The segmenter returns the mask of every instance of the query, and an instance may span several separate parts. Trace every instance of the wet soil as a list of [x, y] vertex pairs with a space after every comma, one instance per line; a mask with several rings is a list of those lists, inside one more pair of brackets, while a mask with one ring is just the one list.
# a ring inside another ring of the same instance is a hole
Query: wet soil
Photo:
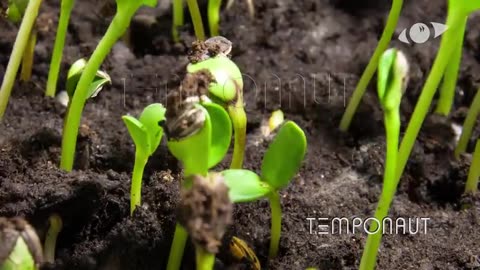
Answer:
[[[273, 109], [281, 109], [305, 130], [309, 145], [304, 165], [289, 187], [282, 191], [283, 225], [279, 257], [267, 260], [269, 237], [269, 206], [266, 200], [234, 206], [234, 223], [228, 230], [226, 238], [235, 235], [248, 242], [258, 255], [264, 269], [304, 269], [309, 266], [325, 269], [357, 269], [367, 233], [311, 234], [308, 218], [366, 218], [373, 215], [380, 191], [385, 147], [382, 118], [373, 87], [369, 89], [348, 134], [339, 133], [337, 126], [346, 102], [377, 43], [389, 9], [389, 1], [305, 0], [255, 0], [256, 18], [248, 17], [246, 2], [237, 0], [231, 9], [221, 13], [221, 33], [233, 42], [232, 58], [244, 72], [246, 109], [249, 120], [245, 167], [257, 171], [268, 143], [260, 135], [260, 124]], [[173, 235], [181, 169], [163, 143], [149, 161], [145, 172], [141, 207], [129, 218], [129, 184], [134, 158], [134, 147], [120, 116], [126, 114], [138, 115], [147, 104], [165, 101], [167, 91], [178, 86], [184, 73], [189, 45], [194, 40], [192, 27], [188, 23], [182, 31], [183, 44], [172, 44], [169, 33], [171, 13], [168, 1], [163, 1], [157, 9], [141, 11], [131, 26], [129, 45], [133, 48], [133, 53], [122, 43], [117, 44], [102, 67], [113, 77], [113, 83], [87, 104], [83, 115], [75, 168], [71, 174], [58, 169], [65, 107], [43, 96], [54, 37], [52, 29], [39, 32], [32, 83], [16, 83], [5, 118], [0, 125], [0, 216], [24, 216], [44, 236], [49, 215], [56, 212], [63, 217], [64, 228], [59, 237], [55, 265], [45, 265], [43, 269], [164, 269]], [[405, 233], [385, 235], [379, 253], [377, 269], [480, 269], [480, 204], [478, 198], [470, 198], [470, 207], [464, 210], [462, 194], [470, 160], [469, 154], [458, 161], [452, 158], [453, 138], [450, 121], [461, 122], [480, 82], [480, 18], [478, 14], [469, 19], [454, 111], [450, 120], [428, 117], [408, 164], [390, 213], [391, 218], [429, 217], [427, 233]], [[64, 89], [66, 69], [75, 60], [89, 55], [108, 26], [108, 19], [96, 12], [99, 2], [78, 0], [70, 24], [58, 89]], [[406, 126], [439, 44], [439, 39], [431, 39], [427, 43], [408, 45], [395, 40], [391, 43], [405, 52], [411, 64], [411, 79], [402, 106], [402, 127]], [[445, 22], [445, 1], [406, 1], [395, 35], [417, 22]], [[0, 26], [0, 72], [3, 76], [18, 27], [1, 18]], [[58, 20], [58, 1], [45, 0], [40, 13], [55, 26]], [[224, 245], [218, 258], [224, 261], [224, 268], [239, 269], [238, 265], [231, 265]], [[192, 269], [193, 251], [190, 246], [185, 252], [184, 269]], [[231, 158], [229, 154], [217, 170], [227, 167]], [[474, 138], [480, 134], [477, 127]]]

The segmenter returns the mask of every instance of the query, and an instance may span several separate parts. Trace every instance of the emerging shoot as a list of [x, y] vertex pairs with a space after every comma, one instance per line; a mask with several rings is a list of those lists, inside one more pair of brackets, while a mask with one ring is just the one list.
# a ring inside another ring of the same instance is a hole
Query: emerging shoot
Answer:
[[256, 270], [261, 270], [261, 265], [259, 260], [255, 253], [252, 249], [246, 242], [241, 239], [237, 237], [233, 236], [229, 244], [230, 253], [235, 260], [242, 263], [247, 264], [249, 268], [247, 269]]
[[465, 188], [465, 194], [476, 194], [478, 190], [478, 185], [480, 174], [480, 140], [477, 140], [476, 144], [475, 149], [470, 167], [468, 176]]
[[161, 141], [163, 134], [163, 128], [158, 125], [165, 120], [165, 115], [166, 109], [160, 104], [156, 103], [148, 106], [144, 109], [138, 120], [132, 116], [126, 115], [122, 117], [123, 120], [128, 129], [136, 148], [135, 155], [135, 161], [132, 176], [132, 180], [130, 196], [130, 214], [133, 215], [135, 208], [141, 204], [141, 193], [143, 172], [148, 159], [156, 150]]
[[65, 122], [62, 141], [61, 168], [67, 171], [72, 171], [75, 153], [76, 143], [82, 112], [89, 93], [89, 88], [97, 73], [102, 63], [115, 44], [123, 35], [127, 29], [133, 16], [140, 7], [144, 5], [152, 7], [157, 6], [157, 0], [140, 0], [136, 1], [120, 0], [116, 0], [117, 7], [116, 13], [107, 31], [96, 48], [89, 60], [79, 80], [73, 97], [70, 102], [70, 107]]
[[55, 259], [55, 254], [56, 244], [60, 231], [62, 230], [63, 224], [62, 220], [60, 216], [56, 214], [54, 214], [50, 216], [49, 221], [49, 228], [46, 235], [45, 239], [44, 248], [44, 258], [45, 262], [52, 263], [54, 263]]
[[[3, 118], [14, 83], [22, 58], [29, 42], [31, 41], [30, 37], [37, 17], [41, 2], [41, 0], [29, 0], [25, 12], [25, 16], [23, 16], [22, 22], [14, 44], [12, 52], [8, 63], [0, 89], [0, 120]], [[9, 13], [14, 13], [13, 8]]]
[[46, 96], [54, 97], [56, 92], [58, 77], [59, 72], [62, 58], [66, 35], [68, 29], [68, 25], [70, 17], [75, 1], [76, 0], [62, 0], [61, 3], [60, 14], [56, 36], [50, 66], [48, 77], [46, 92]]
[[0, 270], [37, 270], [42, 262], [43, 261], [42, 254], [42, 248], [38, 237], [35, 231], [27, 222], [19, 218], [6, 219], [8, 218], [0, 218]]
[[480, 88], [476, 94], [473, 100], [469, 110], [463, 124], [462, 131], [460, 138], [454, 152], [457, 159], [459, 158], [461, 154], [465, 152], [473, 130], [478, 116], [480, 112]]
[[[378, 71], [378, 83], [377, 88], [378, 96], [384, 112], [384, 119], [386, 134], [386, 148], [385, 168], [382, 193], [375, 214], [375, 220], [383, 220], [388, 214], [389, 209], [397, 188], [398, 182], [395, 178], [399, 137], [400, 135], [400, 105], [403, 92], [406, 87], [408, 76], [408, 63], [404, 55], [399, 51], [395, 49], [390, 49], [384, 52], [380, 59]], [[372, 222], [370, 228], [371, 235], [369, 233], [360, 265], [360, 270], [373, 270], [375, 267], [378, 248], [380, 244], [382, 236], [382, 225]]]
[[403, 0], [392, 0], [392, 6], [388, 17], [387, 22], [379, 42], [373, 54], [354, 91], [343, 116], [339, 128], [343, 131], [347, 131], [357, 108], [377, 68], [381, 56], [388, 47], [390, 41], [394, 33], [401, 11], [403, 3]]

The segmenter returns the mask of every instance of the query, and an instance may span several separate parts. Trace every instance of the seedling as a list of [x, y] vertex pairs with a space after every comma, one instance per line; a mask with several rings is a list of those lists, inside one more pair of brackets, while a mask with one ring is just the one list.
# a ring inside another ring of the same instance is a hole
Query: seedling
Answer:
[[45, 262], [52, 263], [54, 263], [55, 259], [55, 254], [56, 244], [60, 231], [62, 230], [63, 224], [61, 217], [57, 214], [54, 214], [50, 216], [49, 221], [49, 228], [46, 235], [45, 239], [44, 248], [44, 258]]
[[195, 247], [196, 255], [196, 270], [212, 270], [215, 262], [215, 254], [218, 253], [222, 238], [227, 228], [232, 222], [232, 218], [233, 206], [229, 198], [228, 189], [221, 174], [211, 174], [206, 177], [198, 175], [191, 176], [191, 186], [182, 189], [179, 211], [179, 221], [186, 229], [192, 238]]
[[54, 97], [56, 92], [58, 77], [59, 72], [62, 58], [66, 35], [68, 28], [69, 20], [75, 1], [76, 0], [62, 0], [61, 3], [60, 14], [56, 36], [50, 66], [48, 77], [46, 92], [46, 96]]
[[263, 136], [267, 137], [277, 129], [285, 120], [283, 112], [281, 110], [277, 110], [271, 113], [271, 115], [267, 121], [262, 121], [261, 130]]
[[347, 131], [359, 104], [376, 70], [379, 63], [379, 60], [384, 51], [388, 48], [389, 43], [393, 35], [400, 15], [403, 3], [403, 0], [393, 0], [391, 10], [390, 10], [386, 25], [383, 32], [376, 49], [375, 50], [352, 95], [340, 123], [339, 130]]
[[165, 120], [165, 113], [166, 109], [160, 104], [156, 103], [148, 106], [144, 109], [138, 120], [132, 116], [126, 115], [122, 117], [125, 124], [126, 125], [135, 145], [135, 161], [132, 176], [132, 180], [130, 196], [130, 213], [132, 216], [136, 206], [141, 205], [141, 193], [143, 172], [148, 159], [156, 150], [161, 141], [163, 134], [163, 128], [157, 124]]
[[[383, 220], [388, 214], [389, 209], [397, 188], [398, 182], [395, 178], [397, 160], [398, 144], [400, 133], [400, 105], [403, 92], [406, 86], [408, 74], [408, 63], [404, 55], [399, 51], [395, 49], [389, 49], [384, 53], [380, 59], [378, 71], [378, 83], [377, 87], [379, 99], [384, 112], [384, 119], [386, 134], [386, 149], [385, 168], [382, 193], [375, 214], [375, 220]], [[371, 235], [369, 233], [360, 265], [360, 270], [370, 270], [375, 268], [377, 252], [381, 241], [383, 224], [371, 223], [370, 228]]]
[[246, 129], [247, 119], [244, 107], [243, 96], [243, 82], [242, 75], [237, 65], [227, 57], [231, 49], [231, 43], [223, 37], [216, 37], [209, 39], [206, 43], [209, 47], [209, 42], [217, 45], [220, 49], [217, 55], [210, 56], [207, 51], [198, 58], [205, 59], [198, 62], [192, 63], [187, 66], [187, 71], [191, 73], [206, 69], [213, 75], [215, 82], [210, 83], [209, 92], [209, 97], [215, 102], [227, 108], [229, 114], [233, 124], [234, 132], [234, 149], [233, 156], [230, 168], [235, 169], [242, 168], [246, 141]]
[[[30, 41], [30, 37], [41, 4], [41, 0], [29, 0], [25, 10], [21, 25], [15, 41], [11, 55], [8, 63], [0, 90], [0, 120], [3, 118], [13, 86], [22, 58]], [[13, 6], [9, 13], [14, 14]]]
[[241, 239], [237, 237], [233, 236], [229, 244], [229, 249], [230, 253], [234, 259], [238, 262], [243, 262], [241, 263], [247, 264], [247, 268], [253, 270], [261, 270], [261, 265], [259, 260], [255, 253], [252, 249], [246, 242]]
[[133, 16], [140, 7], [144, 5], [153, 7], [157, 4], [157, 0], [129, 1], [131, 0], [116, 0], [117, 5], [117, 9], [112, 21], [107, 31], [96, 48], [89, 60], [80, 78], [70, 104], [70, 108], [65, 121], [65, 126], [62, 141], [62, 155], [60, 167], [67, 171], [71, 171], [73, 167], [77, 135], [80, 124], [80, 120], [85, 103], [89, 93], [89, 88], [96, 74], [105, 58], [111, 50], [117, 40], [121, 38], [127, 29]]
[[428, 112], [431, 103], [446, 67], [450, 62], [450, 58], [455, 46], [460, 46], [457, 37], [457, 31], [462, 28], [462, 25], [468, 16], [475, 11], [480, 9], [480, 1], [461, 1], [449, 0], [449, 7], [454, 8], [448, 15], [446, 24], [449, 30], [444, 33], [441, 40], [440, 47], [430, 73], [421, 92], [419, 99], [416, 105], [399, 148], [395, 181], [398, 182], [402, 175], [408, 159], [419, 132], [421, 126]]
[[172, 30], [172, 37], [174, 42], [176, 43], [180, 42], [179, 34], [178, 29], [182, 27], [184, 24], [184, 15], [183, 4], [183, 0], [172, 0], [173, 17]]
[[[191, 16], [194, 29], [195, 35], [198, 40], [205, 40], [205, 34], [202, 20], [200, 11], [197, 0], [187, 0], [187, 5]], [[175, 43], [180, 41], [179, 37], [178, 28], [182, 27], [184, 23], [183, 8], [183, 0], [172, 0], [173, 10], [173, 17], [172, 32], [172, 36]]]
[[466, 152], [467, 146], [469, 141], [474, 127], [476, 122], [477, 117], [480, 112], [480, 88], [476, 94], [473, 100], [464, 122], [461, 135], [457, 145], [455, 149], [455, 157], [458, 159], [462, 153]]
[[475, 149], [470, 167], [470, 168], [465, 188], [465, 194], [476, 194], [478, 190], [478, 185], [480, 174], [480, 140], [477, 140]]
[[246, 202], [253, 201], [265, 196], [269, 198], [271, 210], [271, 238], [269, 252], [270, 258], [277, 257], [281, 232], [281, 223], [282, 215], [279, 191], [287, 186], [298, 171], [305, 156], [307, 144], [304, 132], [293, 121], [287, 121], [280, 129], [267, 150], [263, 159], [261, 169], [261, 176], [248, 170], [240, 170], [236, 169], [223, 171], [222, 173], [231, 192], [230, 197], [233, 202]]
[[0, 270], [37, 270], [42, 262], [42, 250], [40, 241], [35, 231], [27, 222], [19, 218], [6, 219], [8, 218], [0, 218]]
[[[34, 54], [34, 50], [37, 38], [37, 33], [35, 27], [32, 27], [29, 36], [27, 46], [23, 52], [22, 65], [20, 76], [20, 81], [29, 81], [31, 77], [32, 71]], [[9, 0], [7, 12], [7, 18], [15, 23], [20, 23], [25, 13], [29, 0]]]

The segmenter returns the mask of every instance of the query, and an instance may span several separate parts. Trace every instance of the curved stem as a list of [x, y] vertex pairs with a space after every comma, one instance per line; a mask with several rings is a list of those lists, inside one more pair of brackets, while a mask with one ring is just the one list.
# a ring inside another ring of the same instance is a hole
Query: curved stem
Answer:
[[29, 36], [35, 22], [42, 0], [31, 0], [29, 2], [15, 41], [13, 48], [5, 73], [2, 84], [0, 88], [0, 120], [2, 119], [5, 112], [18, 69], [20, 65], [21, 60], [29, 39]]
[[214, 266], [215, 260], [215, 254], [210, 253], [203, 249], [202, 247], [197, 246], [195, 247], [196, 257], [196, 270], [212, 270]]
[[199, 40], [205, 40], [205, 36], [201, 14], [198, 5], [197, 0], [187, 0], [187, 3], [192, 20], [194, 28], [196, 38]]
[[179, 36], [178, 29], [184, 25], [183, 1], [184, 0], [174, 0], [172, 1], [173, 9], [173, 16], [172, 33], [172, 37], [175, 43], [179, 42], [180, 40]]
[[132, 175], [132, 179], [130, 197], [131, 198], [130, 203], [130, 215], [132, 216], [136, 207], [141, 205], [141, 197], [142, 181], [144, 169], [146, 164], [148, 160], [148, 157], [136, 150], [134, 167]]
[[116, 14], [113, 19], [106, 33], [97, 46], [94, 52], [90, 58], [78, 82], [73, 98], [70, 103], [70, 107], [65, 122], [66, 120], [62, 141], [62, 151], [60, 167], [67, 171], [72, 171], [75, 152], [76, 142], [81, 115], [88, 95], [88, 89], [102, 63], [116, 42], [125, 32], [136, 9], [127, 9], [125, 12]]
[[388, 17], [387, 22], [379, 42], [373, 54], [354, 91], [341, 120], [339, 128], [343, 131], [347, 131], [357, 108], [365, 92], [367, 87], [377, 68], [380, 57], [387, 48], [395, 30], [401, 11], [403, 3], [403, 0], [393, 0], [391, 9]]
[[32, 74], [34, 55], [35, 46], [37, 41], [37, 33], [36, 29], [32, 29], [30, 34], [29, 37], [27, 45], [23, 54], [22, 60], [22, 64], [20, 76], [20, 80], [23, 81], [30, 81]]
[[219, 34], [219, 27], [221, 0], [208, 0], [208, 17], [210, 33], [211, 36], [218, 36]]
[[460, 13], [451, 13], [447, 18], [447, 25], [449, 26], [449, 30], [444, 33], [441, 41], [439, 50], [430, 73], [424, 86], [409, 123], [399, 149], [396, 177], [395, 176], [396, 183], [400, 180], [414, 144], [418, 135], [420, 129], [427, 114], [433, 98], [441, 79], [445, 69], [449, 61], [453, 47], [456, 43], [455, 32], [463, 21], [465, 17]]
[[386, 132], [386, 152], [383, 187], [374, 217], [375, 217], [375, 221], [379, 221], [379, 224], [372, 222], [363, 253], [359, 270], [373, 270], [375, 267], [378, 250], [383, 234], [383, 219], [387, 216], [396, 191], [398, 182], [395, 181], [397, 155], [400, 130], [400, 118], [399, 111], [391, 111], [393, 112], [386, 111], [384, 119]]
[[473, 100], [464, 122], [461, 135], [457, 145], [455, 149], [455, 157], [458, 159], [460, 155], [465, 152], [474, 127], [479, 113], [480, 113], [480, 88], [476, 94]]
[[239, 107], [240, 106], [230, 105], [228, 108], [228, 112], [232, 121], [234, 130], [234, 146], [233, 155], [230, 167], [230, 169], [241, 169], [243, 165], [244, 156], [246, 143], [246, 133], [247, 117], [243, 106]]
[[271, 235], [269, 251], [269, 257], [272, 258], [276, 257], [278, 254], [279, 245], [281, 234], [281, 230], [282, 212], [280, 198], [278, 191], [272, 191], [269, 196], [269, 200], [271, 209]]
[[56, 36], [50, 66], [47, 83], [46, 96], [54, 97], [56, 92], [59, 71], [60, 69], [63, 52], [70, 17], [75, 1], [76, 0], [62, 0], [60, 14]]
[[480, 175], [480, 140], [477, 140], [475, 149], [471, 163], [467, 180], [465, 187], [465, 194], [474, 194], [477, 192], [478, 188], [478, 183]]
[[187, 230], [177, 223], [175, 229], [174, 236], [171, 248], [167, 265], [167, 270], [176, 270], [180, 269], [181, 264], [185, 246], [188, 236]]
[[55, 254], [56, 244], [58, 237], [59, 234], [62, 229], [63, 226], [61, 217], [56, 214], [52, 214], [54, 215], [50, 216], [49, 221], [50, 225], [45, 238], [44, 249], [44, 259], [45, 261], [50, 263], [54, 263], [55, 259]]
[[457, 41], [449, 63], [446, 68], [442, 84], [440, 91], [440, 95], [435, 113], [445, 116], [449, 115], [454, 101], [455, 91], [457, 83], [459, 69], [462, 57], [462, 51], [463, 47], [465, 30], [467, 21], [465, 17], [465, 21], [461, 25], [458, 31], [455, 31]]

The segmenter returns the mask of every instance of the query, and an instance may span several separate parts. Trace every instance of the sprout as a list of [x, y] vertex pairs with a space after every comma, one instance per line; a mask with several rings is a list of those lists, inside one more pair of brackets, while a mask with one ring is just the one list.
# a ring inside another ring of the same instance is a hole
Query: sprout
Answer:
[[267, 137], [279, 127], [285, 120], [283, 112], [281, 110], [277, 110], [273, 112], [268, 120], [269, 121], [262, 121], [261, 129], [262, 133], [263, 136]]
[[267, 150], [263, 159], [261, 169], [261, 176], [247, 170], [239, 170], [237, 169], [222, 171], [226, 184], [230, 188], [229, 195], [232, 202], [244, 202], [253, 201], [266, 196], [270, 201], [271, 213], [272, 217], [271, 224], [271, 237], [269, 255], [272, 258], [278, 254], [279, 243], [281, 232], [281, 223], [282, 215], [279, 191], [287, 186], [298, 171], [305, 156], [307, 144], [304, 132], [292, 121], [287, 121], [280, 129]]
[[260, 262], [255, 253], [246, 242], [241, 239], [237, 237], [233, 236], [229, 244], [229, 249], [230, 253], [235, 260], [239, 262], [248, 264], [247, 268], [253, 270], [261, 270]]
[[20, 218], [13, 218], [9, 219], [5, 218], [0, 218], [0, 270], [37, 270], [42, 262], [42, 248], [38, 237], [35, 231], [27, 222]]
[[196, 269], [201, 270], [209, 270], [213, 269], [215, 258], [215, 254], [218, 253], [222, 238], [228, 225], [232, 223], [232, 218], [233, 206], [229, 199], [227, 186], [225, 184], [221, 174], [211, 174], [206, 177], [195, 175], [191, 176], [191, 187], [182, 189], [179, 211], [179, 221], [186, 229], [192, 238], [196, 252]]
[[73, 98], [71, 99], [69, 111], [66, 116], [62, 144], [61, 162], [60, 167], [67, 171], [71, 171], [73, 167], [77, 135], [81, 116], [86, 100], [89, 95], [89, 89], [92, 81], [94, 81], [96, 74], [105, 58], [111, 50], [115, 43], [126, 31], [133, 16], [140, 7], [144, 5], [153, 7], [157, 4], [157, 0], [128, 1], [126, 0], [116, 0], [117, 7], [116, 13], [107, 31], [96, 48], [89, 60], [78, 82]]
[[60, 15], [58, 25], [51, 62], [48, 77], [46, 91], [46, 96], [54, 97], [56, 92], [58, 77], [59, 72], [62, 58], [66, 35], [68, 28], [69, 19], [75, 2], [75, 0], [62, 0], [61, 3]]
[[164, 122], [166, 109], [160, 104], [156, 103], [148, 106], [144, 109], [138, 120], [132, 116], [126, 115], [122, 117], [123, 120], [126, 125], [135, 145], [135, 161], [132, 176], [132, 180], [130, 196], [130, 213], [132, 216], [136, 206], [141, 205], [141, 192], [143, 172], [148, 159], [156, 150], [161, 141], [163, 134], [163, 129], [158, 123]]
[[[41, 0], [30, 0], [25, 10], [25, 16], [24, 16], [18, 33], [13, 48], [4, 76], [0, 89], [0, 120], [3, 118], [13, 86], [22, 58], [28, 47], [31, 46], [32, 39], [31, 38], [31, 33], [34, 32], [33, 27], [41, 4]], [[11, 10], [8, 12], [14, 17], [18, 15], [18, 8], [11, 5], [17, 2], [10, 2]]]
[[222, 37], [213, 37], [205, 42], [203, 46], [198, 46], [194, 48], [193, 56], [191, 58], [192, 63], [187, 66], [187, 71], [191, 73], [203, 70], [208, 70], [216, 81], [211, 83], [208, 89], [210, 98], [214, 101], [226, 107], [232, 121], [235, 136], [233, 157], [230, 168], [234, 169], [238, 169], [242, 168], [246, 141], [246, 127], [247, 119], [244, 107], [243, 96], [243, 84], [242, 75], [236, 64], [227, 57], [231, 49], [231, 42]]
[[44, 256], [45, 262], [52, 263], [54, 263], [55, 259], [55, 252], [56, 244], [60, 231], [62, 230], [63, 224], [61, 217], [58, 214], [54, 214], [50, 216], [49, 221], [49, 228], [46, 235], [45, 239], [44, 250]]
[[465, 152], [477, 119], [477, 117], [480, 112], [480, 89], [478, 89], [469, 109], [462, 128], [462, 132], [459, 140], [454, 152], [457, 159], [459, 158], [461, 154]]
[[[400, 105], [403, 92], [406, 86], [408, 75], [408, 63], [403, 53], [395, 49], [386, 50], [380, 59], [378, 71], [378, 81], [377, 90], [380, 102], [384, 111], [384, 118], [386, 134], [386, 146], [385, 171], [382, 191], [375, 215], [375, 220], [383, 220], [388, 214], [389, 209], [397, 188], [398, 180], [395, 179], [396, 171], [398, 144], [400, 133]], [[360, 265], [360, 269], [374, 269], [377, 255], [382, 236], [382, 224], [372, 223], [370, 227], [371, 232], [368, 236]]]
[[341, 120], [339, 128], [343, 131], [347, 131], [357, 108], [365, 92], [367, 87], [375, 72], [379, 63], [379, 60], [384, 51], [388, 48], [389, 43], [393, 35], [400, 15], [403, 3], [403, 0], [393, 0], [391, 9], [383, 32], [376, 49], [375, 50], [354, 91]]
[[476, 144], [475, 149], [471, 163], [467, 180], [464, 193], [467, 195], [472, 194], [476, 194], [478, 190], [478, 185], [480, 174], [480, 140], [477, 140]]

